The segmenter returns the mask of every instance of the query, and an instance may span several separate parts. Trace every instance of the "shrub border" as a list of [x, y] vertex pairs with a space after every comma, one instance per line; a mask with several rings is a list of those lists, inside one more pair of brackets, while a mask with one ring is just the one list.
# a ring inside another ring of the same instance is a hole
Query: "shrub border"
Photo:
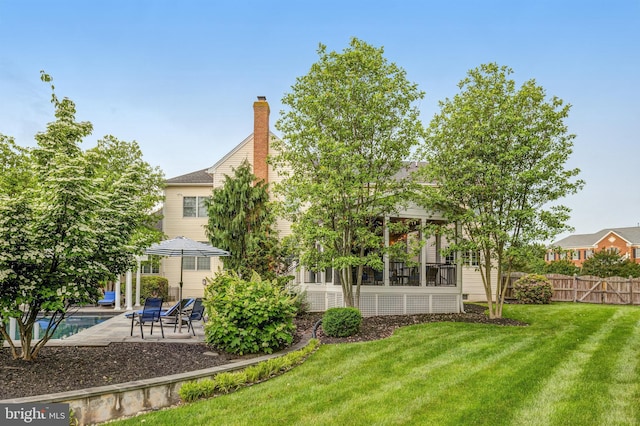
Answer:
[[293, 351], [281, 356], [268, 359], [247, 367], [241, 370], [220, 372], [213, 377], [188, 382], [183, 384], [179, 391], [179, 395], [184, 402], [191, 402], [216, 396], [231, 393], [241, 388], [253, 385], [281, 375], [299, 365], [321, 345], [318, 339], [311, 339], [307, 345], [299, 350]]
[[179, 394], [179, 390], [183, 384], [196, 380], [214, 377], [220, 373], [240, 370], [245, 368], [273, 358], [277, 358], [305, 347], [312, 341], [309, 335], [305, 335], [300, 342], [280, 352], [234, 362], [216, 367], [161, 377], [65, 392], [4, 400], [0, 403], [68, 403], [80, 425], [92, 424], [130, 417], [146, 412], [175, 406], [182, 403]]

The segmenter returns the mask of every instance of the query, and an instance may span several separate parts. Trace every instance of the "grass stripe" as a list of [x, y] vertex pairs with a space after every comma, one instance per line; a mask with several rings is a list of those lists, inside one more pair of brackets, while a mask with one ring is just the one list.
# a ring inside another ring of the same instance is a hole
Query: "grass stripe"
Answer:
[[553, 375], [544, 384], [541, 390], [526, 401], [526, 407], [522, 408], [512, 419], [512, 425], [551, 425], [556, 411], [560, 405], [566, 403], [566, 396], [575, 387], [582, 370], [601, 343], [612, 331], [617, 325], [619, 317], [623, 315], [622, 310], [616, 310], [611, 317], [574, 350], [569, 353], [565, 360], [557, 366]]
[[638, 405], [640, 405], [640, 355], [640, 321], [637, 321], [632, 328], [632, 334], [624, 344], [620, 346], [611, 385], [608, 394], [608, 406], [601, 418], [601, 424], [606, 425], [615, 425], [640, 424], [640, 414], [638, 411]]

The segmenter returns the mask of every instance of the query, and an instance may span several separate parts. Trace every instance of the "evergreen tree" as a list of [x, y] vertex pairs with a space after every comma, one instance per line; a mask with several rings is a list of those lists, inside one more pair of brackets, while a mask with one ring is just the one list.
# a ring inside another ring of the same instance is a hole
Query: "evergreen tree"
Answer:
[[230, 256], [221, 257], [225, 269], [237, 272], [240, 276], [251, 277], [251, 271], [256, 271], [262, 278], [273, 278], [284, 269], [284, 259], [274, 226], [275, 220], [265, 182], [261, 180], [257, 182], [247, 159], [240, 166], [233, 170], [234, 176], [225, 176], [224, 186], [214, 189], [208, 207], [208, 223], [206, 227], [206, 233], [212, 245], [230, 251]]

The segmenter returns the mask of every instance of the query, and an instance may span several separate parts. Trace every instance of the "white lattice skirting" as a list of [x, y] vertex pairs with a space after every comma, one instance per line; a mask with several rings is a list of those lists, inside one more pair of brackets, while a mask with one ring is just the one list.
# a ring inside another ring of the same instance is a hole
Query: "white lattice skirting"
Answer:
[[[462, 296], [458, 293], [427, 293], [428, 289], [424, 289], [424, 293], [412, 292], [388, 292], [372, 291], [362, 292], [360, 298], [360, 309], [363, 316], [398, 315], [429, 313], [460, 313], [462, 304]], [[305, 289], [307, 299], [311, 311], [324, 311], [330, 308], [344, 306], [342, 293], [340, 289], [322, 287], [318, 288], [311, 284]]]

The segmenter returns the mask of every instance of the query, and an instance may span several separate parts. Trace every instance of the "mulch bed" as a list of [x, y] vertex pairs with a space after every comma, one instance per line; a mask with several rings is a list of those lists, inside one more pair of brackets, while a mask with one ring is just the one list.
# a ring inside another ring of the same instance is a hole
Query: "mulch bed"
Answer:
[[[180, 373], [213, 367], [251, 356], [240, 357], [213, 350], [203, 344], [169, 343], [150, 342], [146, 343], [113, 343], [105, 347], [56, 346], [44, 347], [35, 361], [27, 362], [12, 359], [10, 350], [5, 348], [0, 351], [0, 400], [67, 391], [119, 383]], [[370, 317], [364, 318], [359, 334], [345, 338], [335, 338], [324, 336], [321, 327], [316, 335], [323, 344], [346, 343], [376, 340], [388, 337], [399, 327], [416, 324], [445, 321], [487, 323], [502, 325], [526, 325], [507, 318], [490, 320], [483, 312], [485, 308], [477, 305], [466, 304], [464, 314], [430, 314]], [[310, 333], [316, 321], [322, 317], [322, 313], [310, 313], [296, 319], [297, 332], [295, 341], [299, 341], [304, 333]]]

